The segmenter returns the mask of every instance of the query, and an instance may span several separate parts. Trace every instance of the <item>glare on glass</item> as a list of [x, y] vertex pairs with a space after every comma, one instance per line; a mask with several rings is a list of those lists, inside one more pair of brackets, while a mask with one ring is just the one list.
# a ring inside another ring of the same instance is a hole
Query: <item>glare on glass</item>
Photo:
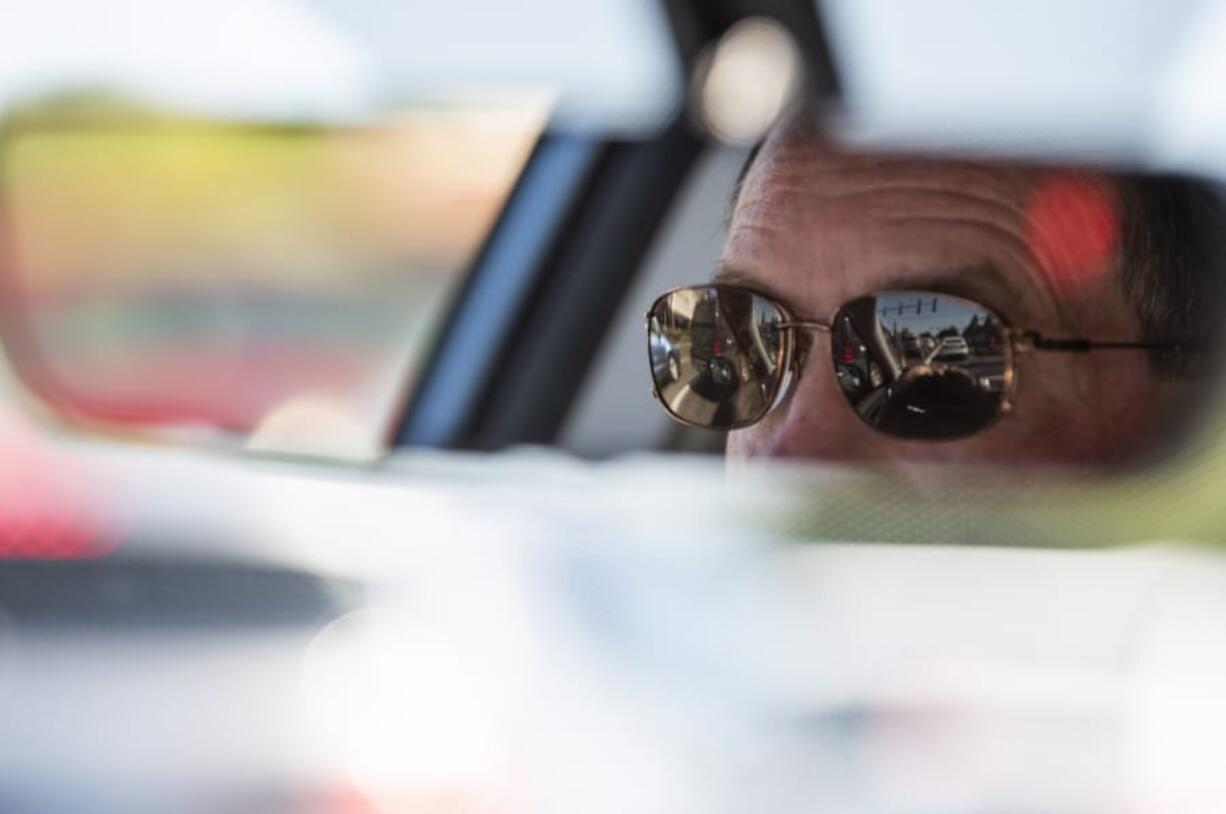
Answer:
[[806, 335], [813, 331], [829, 333], [831, 366], [836, 385], [857, 417], [883, 433], [909, 439], [949, 439], [979, 432], [1009, 409], [1013, 380], [1013, 348], [1007, 326], [997, 314], [974, 302], [947, 294], [919, 291], [891, 291], [858, 298], [841, 307], [830, 321], [795, 320], [784, 306], [757, 292], [736, 286], [712, 285], [677, 289], [659, 297], [648, 313], [649, 356], [656, 395], [670, 415], [687, 424], [714, 429], [734, 429], [756, 423], [784, 398], [792, 378], [801, 372], [811, 342]]

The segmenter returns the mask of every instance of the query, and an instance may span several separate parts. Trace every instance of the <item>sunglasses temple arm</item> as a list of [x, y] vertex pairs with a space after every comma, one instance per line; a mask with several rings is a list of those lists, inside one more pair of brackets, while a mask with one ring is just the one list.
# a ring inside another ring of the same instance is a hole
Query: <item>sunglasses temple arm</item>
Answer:
[[1094, 341], [1082, 338], [1047, 338], [1036, 332], [1026, 332], [1015, 336], [1015, 341], [1019, 350], [1035, 350], [1051, 352], [1085, 353], [1097, 350], [1203, 350], [1203, 347], [1195, 343], [1167, 342], [1158, 342], [1154, 343], [1140, 342]]

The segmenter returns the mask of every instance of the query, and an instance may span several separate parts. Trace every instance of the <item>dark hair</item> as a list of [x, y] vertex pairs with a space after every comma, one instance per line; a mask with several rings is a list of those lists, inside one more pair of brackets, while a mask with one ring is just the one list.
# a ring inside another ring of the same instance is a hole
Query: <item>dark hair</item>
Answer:
[[[1226, 213], [1220, 191], [1205, 182], [1178, 176], [1132, 176], [1120, 177], [1122, 205], [1120, 281], [1124, 295], [1137, 312], [1144, 341], [1168, 344], [1190, 343], [1209, 344], [1216, 340], [1223, 306], [1222, 262], [1226, 255]], [[1169, 377], [1184, 377], [1199, 372], [1205, 353], [1175, 349], [1151, 351], [1150, 358], [1156, 370]]]
[[757, 142], [748, 152], [734, 183], [732, 191], [729, 197], [725, 214], [725, 228], [729, 227], [746, 178], [765, 142], [765, 138]]

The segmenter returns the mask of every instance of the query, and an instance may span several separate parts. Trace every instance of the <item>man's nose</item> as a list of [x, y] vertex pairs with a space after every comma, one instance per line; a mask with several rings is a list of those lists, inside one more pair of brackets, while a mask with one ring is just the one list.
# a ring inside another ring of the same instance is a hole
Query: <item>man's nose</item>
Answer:
[[881, 438], [855, 415], [835, 377], [827, 349], [825, 353], [819, 351], [799, 377], [786, 400], [759, 423], [733, 434], [729, 440], [729, 454], [736, 457], [800, 458], [842, 462], [871, 460], [877, 457], [873, 451], [880, 446]]

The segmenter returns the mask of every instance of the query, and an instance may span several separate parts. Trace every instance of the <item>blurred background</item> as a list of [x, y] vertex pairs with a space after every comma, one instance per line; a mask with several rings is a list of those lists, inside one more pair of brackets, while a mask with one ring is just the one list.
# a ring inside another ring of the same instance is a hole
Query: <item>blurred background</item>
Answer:
[[68, 4], [20, 14], [9, 27], [3, 78], [3, 199], [7, 349], [32, 394], [75, 422], [114, 429], [170, 432], [174, 437], [228, 443], [275, 437], [292, 446], [309, 428], [315, 443], [362, 453], [379, 449], [447, 304], [540, 134], [551, 106], [550, 91], [479, 86], [436, 96], [419, 89], [376, 88], [368, 55], [327, 11], [288, 2], [230, 9], [131, 3], [103, 11]]
[[723, 470], [723, 436], [672, 424], [651, 397], [643, 315], [660, 291], [709, 279], [718, 262], [731, 196], [751, 148], [790, 104], [811, 104], [830, 138], [854, 148], [1193, 177], [1217, 191], [1226, 175], [1226, 3], [1214, 0], [1046, 1], [1012, 7], [961, 0], [559, 0], [412, 2], [369, 0], [49, 0], [0, 8], [0, 812], [137, 812], [838, 811], [925, 814], [988, 812], [1207, 812], [1221, 809], [1222, 683], [1224, 435], [1217, 366], [1196, 403], [1162, 426], [1163, 454], [1124, 471], [987, 471], [950, 485], [936, 469], [901, 479], [879, 471], [814, 464]]
[[6, 236], [12, 283], [11, 339], [35, 392], [85, 422], [228, 437], [291, 437], [294, 421], [326, 422], [312, 428], [372, 449], [392, 418], [465, 267], [492, 222], [542, 125], [540, 107], [476, 108], [442, 104], [411, 110], [386, 123], [336, 128], [310, 124], [233, 123], [168, 116], [99, 95], [80, 94], [11, 109], [5, 130]]

